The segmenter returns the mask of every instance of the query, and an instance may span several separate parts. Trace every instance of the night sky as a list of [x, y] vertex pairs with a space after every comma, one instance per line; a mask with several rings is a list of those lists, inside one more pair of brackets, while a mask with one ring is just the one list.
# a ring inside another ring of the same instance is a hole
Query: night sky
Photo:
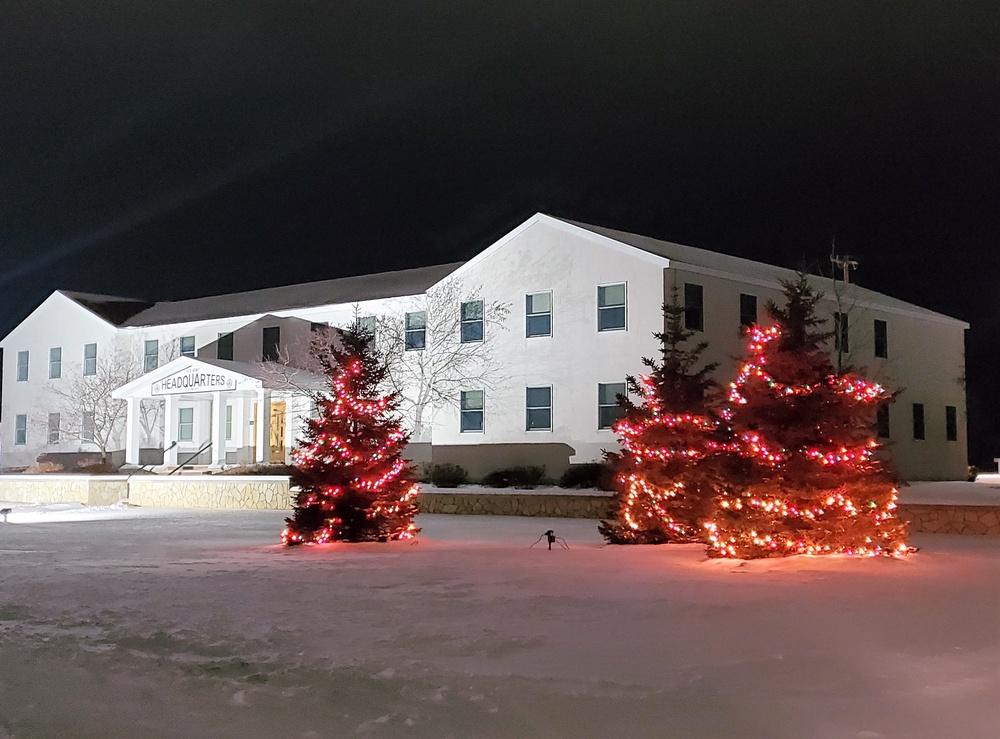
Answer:
[[788, 266], [827, 265], [831, 242], [860, 261], [856, 282], [968, 321], [968, 371], [972, 461], [984, 464], [1000, 453], [1000, 291], [1000, 2], [634, 2], [378, 2], [57, 2], [34, 0], [0, 10], [0, 335], [4, 334], [56, 287], [153, 299], [172, 299], [466, 259], [537, 211]]

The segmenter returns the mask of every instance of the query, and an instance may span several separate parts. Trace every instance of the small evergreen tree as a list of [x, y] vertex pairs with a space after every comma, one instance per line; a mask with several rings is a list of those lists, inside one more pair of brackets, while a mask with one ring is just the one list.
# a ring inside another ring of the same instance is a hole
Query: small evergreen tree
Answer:
[[749, 353], [730, 389], [728, 414], [740, 455], [750, 463], [738, 488], [723, 489], [706, 524], [710, 555], [749, 558], [825, 553], [898, 554], [907, 551], [905, 526], [894, 513], [897, 490], [893, 471], [878, 456], [873, 430], [878, 405], [892, 400], [884, 389], [853, 372], [836, 372], [825, 345], [831, 334], [821, 331], [815, 305], [820, 298], [802, 274], [796, 282], [785, 284], [785, 306], [768, 303], [767, 310], [775, 324], [766, 329], [753, 327], [749, 341]]
[[707, 341], [691, 342], [695, 332], [685, 327], [685, 310], [674, 285], [670, 301], [663, 306], [665, 331], [653, 334], [660, 343], [660, 361], [648, 358], [641, 360], [650, 372], [640, 377], [628, 376], [627, 381], [630, 392], [643, 400], [637, 405], [627, 397], [618, 398], [625, 414], [614, 426], [621, 446], [621, 453], [607, 453], [606, 458], [615, 473], [616, 490], [613, 501], [614, 519], [600, 522], [599, 531], [612, 544], [654, 544], [703, 540], [701, 521], [721, 481], [719, 449], [725, 435], [725, 428], [715, 409], [719, 394], [718, 385], [710, 378], [717, 364], [701, 364]]
[[371, 336], [356, 326], [335, 332], [321, 356], [329, 392], [317, 400], [319, 417], [308, 421], [304, 437], [293, 454], [292, 483], [299, 487], [292, 517], [287, 519], [281, 538], [285, 544], [319, 543], [336, 540], [359, 542], [407, 538], [418, 531], [412, 520], [417, 512], [414, 500], [419, 490], [414, 473], [400, 455], [408, 437], [397, 418], [398, 397], [394, 394], [385, 395], [379, 390], [386, 376], [386, 364], [373, 350]]

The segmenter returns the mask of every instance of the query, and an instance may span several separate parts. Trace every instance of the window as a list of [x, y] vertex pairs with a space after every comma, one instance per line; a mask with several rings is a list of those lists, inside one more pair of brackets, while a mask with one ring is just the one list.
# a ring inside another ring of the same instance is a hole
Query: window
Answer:
[[551, 291], [526, 295], [526, 337], [551, 336], [551, 322], [552, 296]]
[[461, 343], [480, 342], [484, 340], [484, 301], [481, 300], [462, 302], [460, 311], [461, 325]]
[[217, 359], [224, 360], [232, 361], [234, 356], [234, 334], [230, 332], [228, 333], [219, 333], [217, 343]]
[[460, 398], [460, 432], [482, 432], [484, 428], [484, 390], [472, 390], [470, 391], [461, 391]]
[[226, 441], [231, 441], [233, 437], [233, 404], [226, 404], [225, 423], [225, 437]]
[[184, 336], [179, 339], [180, 347], [180, 355], [187, 357], [195, 357], [195, 336]]
[[913, 420], [913, 438], [916, 440], [921, 440], [925, 439], [924, 405], [919, 403], [914, 403], [912, 406]]
[[874, 333], [875, 357], [880, 358], [888, 358], [887, 322], [883, 320], [874, 319]]
[[371, 315], [372, 316], [362, 316], [357, 319], [357, 330], [369, 336], [374, 340], [376, 333], [377, 320], [375, 316]]
[[883, 404], [877, 407], [876, 420], [877, 437], [881, 438], [890, 438], [890, 427], [889, 404]]
[[835, 350], [839, 353], [849, 353], [849, 329], [848, 316], [846, 313], [834, 312], [834, 332]]
[[551, 386], [526, 388], [526, 430], [552, 430]]
[[426, 311], [419, 311], [405, 314], [405, 350], [424, 350], [426, 343], [426, 324], [427, 316]]
[[27, 416], [23, 414], [15, 416], [14, 445], [26, 445]]
[[954, 406], [945, 406], [946, 418], [946, 437], [948, 441], [957, 441], [958, 436], [957, 423], [957, 408]]
[[265, 327], [262, 331], [262, 361], [278, 361], [279, 357], [280, 333], [280, 327]]
[[83, 374], [86, 376], [92, 376], [97, 374], [97, 343], [85, 344], [84, 349]]
[[156, 369], [158, 366], [159, 355], [158, 340], [146, 340], [144, 347], [144, 371], [149, 372]]
[[81, 433], [81, 440], [87, 442], [93, 442], [95, 439], [95, 414], [92, 412], [84, 412], [82, 416]]
[[704, 317], [703, 286], [698, 284], [690, 283], [685, 283], [684, 288], [685, 328], [692, 331], [696, 331], [700, 332], [704, 330]]
[[626, 329], [626, 285], [623, 283], [598, 287], [598, 331], [621, 330]]
[[49, 353], [49, 379], [57, 379], [61, 378], [61, 347], [51, 347]]
[[20, 351], [17, 355], [17, 369], [16, 380], [19, 382], [28, 380], [29, 352], [27, 351]]
[[48, 444], [57, 444], [60, 439], [60, 413], [48, 413], [48, 429], [47, 440]]
[[178, 408], [178, 441], [189, 442], [193, 440], [194, 420], [194, 410], [192, 407]]
[[319, 322], [310, 322], [310, 331], [313, 333], [323, 331], [329, 327], [327, 323]]
[[749, 327], [756, 324], [758, 320], [757, 305], [757, 296], [748, 294], [740, 294], [740, 323], [741, 327]]
[[626, 386], [624, 382], [617, 383], [598, 383], [598, 429], [611, 429], [615, 422], [623, 416], [623, 410], [618, 404], [617, 397], [626, 395]]

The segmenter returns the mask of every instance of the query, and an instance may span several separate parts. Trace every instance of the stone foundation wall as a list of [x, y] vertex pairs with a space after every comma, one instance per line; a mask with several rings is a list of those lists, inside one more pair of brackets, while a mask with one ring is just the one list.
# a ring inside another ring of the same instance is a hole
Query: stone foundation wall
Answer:
[[75, 475], [43, 474], [41, 475], [0, 475], [0, 501], [28, 503], [69, 503], [76, 502], [94, 506], [115, 504], [127, 496], [127, 484], [124, 477], [116, 475]]
[[112, 505], [127, 499], [131, 504], [154, 507], [253, 509], [289, 510], [292, 506], [288, 478], [283, 476], [184, 475], [180, 476], [127, 475], [68, 475], [47, 474], [43, 475], [0, 475], [0, 501], [47, 504], [54, 503], [80, 503], [92, 506]]
[[433, 492], [417, 495], [417, 502], [420, 512], [467, 515], [496, 515], [600, 519], [609, 515], [610, 501], [609, 496], [585, 495], [553, 495], [521, 493], [448, 493]]
[[289, 510], [292, 506], [288, 478], [281, 476], [255, 476], [203, 475], [162, 476], [144, 475], [133, 477], [129, 484], [129, 503], [142, 506], [180, 508], [244, 509]]
[[910, 523], [910, 532], [915, 533], [937, 533], [1000, 536], [1000, 506], [980, 505], [963, 505], [899, 504], [900, 517]]

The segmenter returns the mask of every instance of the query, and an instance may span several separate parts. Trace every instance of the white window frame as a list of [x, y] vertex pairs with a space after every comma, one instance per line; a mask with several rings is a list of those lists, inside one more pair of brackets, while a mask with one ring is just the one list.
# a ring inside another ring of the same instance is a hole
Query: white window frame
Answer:
[[[539, 291], [525, 294], [525, 338], [548, 337], [552, 337], [553, 299], [553, 294], [551, 290], [549, 291]], [[548, 317], [548, 331], [544, 333], [532, 333], [530, 329], [531, 318]], [[548, 311], [533, 311], [533, 297], [543, 295], [548, 295]]]
[[28, 350], [18, 351], [16, 358], [16, 382], [24, 382], [28, 381], [30, 356]]
[[49, 371], [48, 373], [49, 379], [61, 379], [62, 350], [61, 347], [51, 347], [49, 351]]
[[60, 434], [61, 418], [60, 413], [56, 412], [54, 413], [50, 412], [48, 415], [47, 430], [47, 444], [52, 445], [60, 444]]
[[[177, 429], [177, 440], [180, 442], [193, 442], [194, 438], [194, 408], [189, 406], [178, 408]], [[190, 421], [184, 421], [185, 414], [190, 416]], [[185, 427], [188, 433], [185, 436]]]
[[[526, 386], [525, 403], [525, 430], [528, 432], [551, 432], [553, 429], [553, 394], [551, 385], [543, 385], [541, 386]], [[549, 401], [547, 406], [530, 406], [528, 403], [528, 398], [530, 391], [547, 389], [549, 394]], [[531, 411], [548, 410], [548, 417], [549, 423], [547, 427], [531, 427]]]
[[[705, 328], [706, 313], [705, 308], [705, 289], [702, 283], [684, 282], [684, 328], [689, 331], [704, 332]], [[688, 288], [698, 288], [699, 292], [699, 300], [697, 305], [690, 304], [688, 298]], [[697, 326], [691, 324], [689, 320], [689, 311], [696, 310], [699, 318]]]
[[[180, 356], [194, 358], [196, 354], [196, 337], [193, 335], [179, 337], [179, 348]], [[185, 350], [185, 342], [189, 340], [190, 342], [190, 350]]]
[[226, 403], [225, 420], [225, 441], [232, 441], [233, 437], [233, 429], [234, 407], [232, 403]]
[[[610, 425], [602, 425], [602, 410], [608, 408], [613, 408], [618, 409], [617, 394], [627, 395], [627, 383], [623, 380], [618, 382], [598, 383], [597, 425], [598, 430], [612, 430], [616, 422], [621, 418], [620, 414]], [[621, 393], [616, 393], [614, 402], [610, 403], [601, 403], [601, 389], [612, 385], [621, 387]]]
[[[481, 343], [485, 341], [485, 302], [481, 298], [460, 303], [460, 343]], [[476, 305], [477, 303], [479, 307], [479, 318], [466, 318], [466, 306]], [[466, 326], [472, 327], [477, 324], [479, 325], [479, 338], [466, 338]]]
[[[420, 311], [412, 311], [404, 313], [404, 351], [421, 351], [426, 350], [427, 310]], [[410, 328], [410, 317], [422, 315], [423, 326]], [[414, 337], [420, 335], [420, 345], [411, 345], [411, 333]]]
[[[98, 348], [97, 343], [84, 344], [83, 375], [86, 376], [93, 376], [97, 374]], [[88, 356], [91, 347], [93, 347], [93, 356]]]
[[[627, 282], [622, 281], [597, 285], [597, 331], [600, 333], [616, 331], [627, 331], [628, 323], [628, 293]], [[601, 306], [601, 291], [609, 288], [618, 287], [622, 287], [624, 294], [623, 303], [605, 306]], [[616, 326], [601, 328], [601, 319], [602, 311], [618, 310], [619, 308], [623, 310], [623, 321], [621, 326]]]
[[94, 443], [95, 439], [96, 423], [96, 418], [94, 412], [83, 412], [81, 420], [81, 441]]
[[[460, 433], [485, 433], [485, 389], [475, 389], [473, 390], [464, 390], [460, 391]], [[467, 395], [478, 392], [479, 396], [479, 407], [466, 407], [467, 399]], [[479, 428], [465, 428], [465, 422], [466, 417], [472, 417], [478, 413], [479, 421]]]
[[25, 446], [27, 441], [27, 414], [15, 414], [14, 435], [14, 446]]
[[159, 341], [156, 339], [146, 339], [144, 345], [143, 362], [144, 372], [149, 372], [158, 368], [159, 364]]
[[[216, 358], [225, 361], [233, 361], [235, 354], [235, 337], [234, 332], [219, 332], [216, 343]], [[222, 340], [226, 337], [229, 350], [229, 357], [220, 357], [219, 355], [222, 345]]]

